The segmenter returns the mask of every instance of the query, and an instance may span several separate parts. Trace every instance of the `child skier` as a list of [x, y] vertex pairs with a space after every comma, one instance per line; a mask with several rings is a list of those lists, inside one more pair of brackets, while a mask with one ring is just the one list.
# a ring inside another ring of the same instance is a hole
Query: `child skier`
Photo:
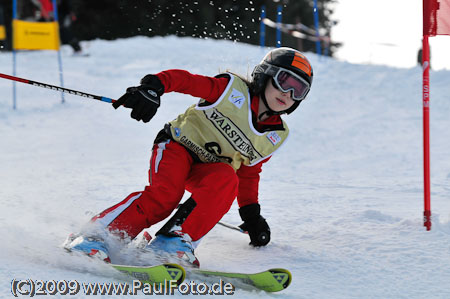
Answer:
[[[240, 227], [249, 233], [251, 246], [266, 246], [270, 240], [270, 229], [265, 219], [261, 215], [258, 200], [258, 187], [262, 166], [284, 142], [288, 135], [288, 127], [279, 115], [292, 113], [306, 97], [310, 89], [313, 77], [313, 71], [307, 58], [299, 51], [287, 47], [271, 50], [253, 70], [251, 83], [231, 73], [221, 74], [215, 77], [195, 75], [183, 70], [167, 70], [154, 75], [146, 75], [137, 87], [130, 87], [113, 105], [116, 109], [122, 105], [131, 109], [131, 117], [146, 123], [154, 116], [160, 104], [160, 96], [173, 91], [201, 98], [197, 104], [190, 107], [176, 119], [166, 124], [156, 137], [150, 162], [149, 185], [142, 191], [132, 193], [122, 201], [92, 218], [91, 224], [95, 224], [97, 230], [69, 236], [64, 245], [67, 250], [76, 250], [110, 261], [107, 240], [104, 236], [105, 231], [123, 237], [134, 238], [143, 230], [165, 219], [178, 207], [177, 211], [145, 248], [153, 251], [165, 253], [199, 266], [194, 250], [198, 243], [220, 220], [228, 212], [236, 196], [239, 204], [239, 213], [243, 222]], [[191, 197], [179, 206], [185, 190], [191, 192]]]

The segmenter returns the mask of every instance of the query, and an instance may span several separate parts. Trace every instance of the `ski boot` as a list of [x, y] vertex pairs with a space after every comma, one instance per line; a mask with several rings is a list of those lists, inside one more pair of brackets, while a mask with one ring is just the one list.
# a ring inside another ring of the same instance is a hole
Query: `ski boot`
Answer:
[[179, 230], [173, 230], [168, 233], [164, 234], [159, 234], [143, 249], [159, 254], [163, 256], [175, 257], [177, 261], [186, 262], [196, 267], [200, 266], [199, 260], [196, 257], [194, 253], [194, 248], [191, 237], [186, 233]]
[[69, 251], [75, 251], [82, 252], [86, 254], [91, 257], [95, 257], [108, 263], [112, 263], [109, 256], [108, 248], [106, 244], [102, 238], [94, 236], [86, 236], [74, 234], [71, 234], [66, 240], [63, 244], [63, 248]]

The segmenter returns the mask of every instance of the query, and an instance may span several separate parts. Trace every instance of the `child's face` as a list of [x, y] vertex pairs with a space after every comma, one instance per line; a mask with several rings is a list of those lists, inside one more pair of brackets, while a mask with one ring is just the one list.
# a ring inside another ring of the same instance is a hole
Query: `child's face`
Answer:
[[285, 92], [283, 92], [274, 86], [272, 82], [272, 79], [269, 79], [266, 86], [265, 93], [266, 99], [270, 109], [277, 112], [283, 111], [288, 109], [294, 104], [294, 100], [292, 98], [292, 93], [291, 91]]

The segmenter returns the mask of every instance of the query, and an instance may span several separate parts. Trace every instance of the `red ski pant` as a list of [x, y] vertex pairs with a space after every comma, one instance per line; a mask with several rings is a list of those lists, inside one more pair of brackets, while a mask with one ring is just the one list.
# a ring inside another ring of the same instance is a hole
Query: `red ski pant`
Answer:
[[114, 232], [123, 232], [132, 238], [138, 235], [142, 230], [167, 218], [178, 205], [184, 194], [185, 190], [189, 191], [197, 205], [182, 225], [182, 231], [189, 234], [194, 241], [198, 240], [211, 230], [229, 209], [237, 195], [238, 185], [238, 178], [233, 168], [225, 163], [195, 163], [192, 157], [183, 146], [173, 141], [168, 141], [154, 145], [150, 163], [149, 178], [149, 184], [144, 191], [132, 193], [122, 201], [97, 215], [92, 220]]

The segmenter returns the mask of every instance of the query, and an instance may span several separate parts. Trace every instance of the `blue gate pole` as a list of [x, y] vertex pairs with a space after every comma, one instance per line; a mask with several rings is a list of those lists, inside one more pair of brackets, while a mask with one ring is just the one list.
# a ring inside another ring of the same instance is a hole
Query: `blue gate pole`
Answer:
[[265, 25], [263, 21], [266, 16], [266, 12], [264, 4], [261, 8], [261, 15], [260, 32], [260, 47], [264, 47], [265, 45]]
[[[64, 87], [63, 76], [63, 71], [61, 55], [61, 43], [59, 26], [58, 17], [58, 11], [57, 4], [56, 0], [53, 0], [52, 3], [53, 3], [54, 17], [55, 22], [58, 24], [58, 30], [56, 33], [58, 37], [59, 47], [57, 52], [58, 56], [59, 73], [60, 81], [60, 86], [63, 87]], [[65, 93], [61, 92], [61, 103], [64, 103], [65, 101], [64, 94]]]
[[318, 55], [321, 55], [321, 45], [319, 37], [319, 17], [318, 13], [317, 0], [314, 0], [314, 21], [316, 33], [317, 40], [316, 41], [316, 51]]
[[[13, 71], [13, 75], [16, 76], [16, 53], [14, 45], [14, 25], [12, 25], [12, 31], [13, 35], [12, 39], [12, 43]], [[16, 110], [16, 82], [13, 82], [13, 109]], [[13, 0], [13, 22], [17, 17], [17, 1], [15, 0]]]
[[277, 22], [276, 39], [276, 46], [278, 49], [281, 45], [281, 28], [280, 28], [282, 20], [282, 5], [278, 5], [277, 8]]

